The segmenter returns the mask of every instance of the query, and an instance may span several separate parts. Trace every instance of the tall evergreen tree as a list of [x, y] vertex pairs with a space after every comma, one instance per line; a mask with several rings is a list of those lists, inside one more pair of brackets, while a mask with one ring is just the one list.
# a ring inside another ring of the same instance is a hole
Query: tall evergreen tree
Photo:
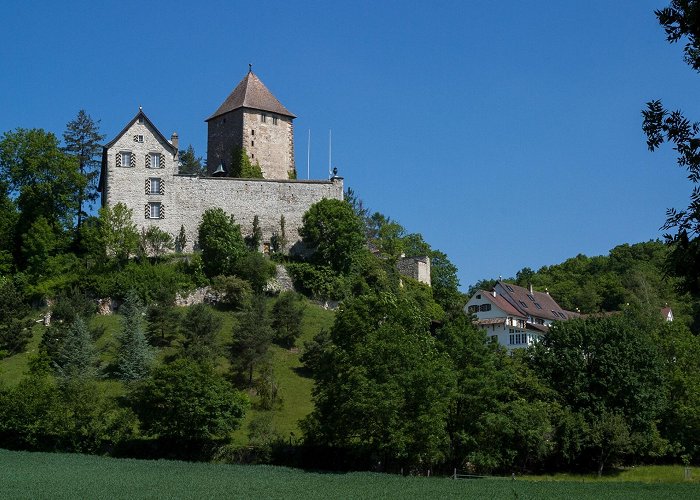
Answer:
[[233, 342], [230, 349], [230, 358], [233, 369], [242, 377], [248, 374], [248, 384], [252, 386], [254, 368], [264, 359], [267, 354], [273, 334], [267, 314], [265, 301], [263, 296], [257, 296], [253, 301], [251, 306], [243, 313], [238, 326], [233, 333]]
[[85, 111], [81, 109], [75, 119], [68, 123], [63, 134], [64, 142], [64, 151], [68, 154], [77, 158], [79, 163], [79, 172], [85, 179], [85, 183], [79, 187], [78, 198], [77, 228], [81, 227], [83, 216], [87, 215], [83, 209], [87, 204], [90, 208], [92, 203], [97, 199], [97, 185], [100, 165], [101, 149], [100, 143], [105, 137], [99, 133], [99, 126], [100, 120], [94, 121]]
[[117, 375], [123, 380], [142, 380], [148, 375], [154, 356], [153, 351], [146, 339], [143, 321], [144, 308], [138, 295], [134, 290], [129, 290], [125, 300], [120, 309], [122, 316], [122, 328], [118, 336], [119, 347], [117, 354]]
[[179, 151], [179, 158], [180, 162], [179, 169], [180, 174], [198, 175], [203, 173], [202, 157], [196, 157], [195, 151], [192, 145], [189, 145], [187, 149]]
[[202, 361], [210, 360], [217, 352], [216, 338], [214, 338], [221, 327], [222, 321], [220, 317], [216, 316], [212, 310], [208, 305], [200, 303], [189, 308], [182, 321], [181, 328], [185, 338], [183, 346], [187, 356], [195, 360]]
[[97, 358], [97, 352], [88, 328], [86, 324], [82, 318], [77, 317], [73, 323], [67, 330], [66, 336], [55, 360], [56, 370], [59, 375], [65, 378], [90, 378], [95, 376], [97, 371], [95, 365]]

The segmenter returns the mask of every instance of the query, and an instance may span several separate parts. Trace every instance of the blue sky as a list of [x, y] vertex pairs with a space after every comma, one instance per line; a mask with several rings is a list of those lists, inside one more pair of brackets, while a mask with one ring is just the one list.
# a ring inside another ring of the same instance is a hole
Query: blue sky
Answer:
[[577, 254], [600, 255], [619, 244], [659, 238], [666, 207], [685, 207], [692, 186], [668, 149], [650, 154], [641, 131], [641, 110], [647, 100], [661, 97], [670, 108], [680, 108], [699, 119], [700, 103], [694, 97], [700, 77], [682, 62], [682, 46], [668, 44], [652, 12], [669, 1], [502, 1], [233, 2], [27, 1], [5, 4], [0, 35], [0, 131], [36, 127], [60, 134], [81, 107], [100, 120], [108, 141], [135, 115], [139, 105], [166, 136], [177, 130], [182, 147], [191, 143], [199, 154], [206, 157], [206, 118], [217, 108], [253, 64], [253, 70], [286, 107], [295, 114], [296, 158], [300, 176], [306, 178], [307, 136], [311, 129], [311, 178], [327, 176], [329, 129], [333, 135], [333, 163], [369, 208], [387, 214], [447, 254], [458, 267], [463, 289], [479, 279], [512, 276], [520, 269], [558, 263]]

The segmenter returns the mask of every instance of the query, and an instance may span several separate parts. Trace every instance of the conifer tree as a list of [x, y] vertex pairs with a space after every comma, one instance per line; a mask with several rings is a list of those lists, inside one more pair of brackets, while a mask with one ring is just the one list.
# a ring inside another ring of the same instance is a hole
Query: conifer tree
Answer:
[[146, 339], [143, 321], [144, 308], [135, 290], [130, 290], [120, 309], [122, 316], [122, 328], [118, 336], [119, 346], [117, 356], [117, 375], [123, 380], [141, 380], [148, 375], [154, 355], [153, 351]]
[[77, 227], [80, 228], [85, 212], [83, 208], [86, 203], [90, 204], [97, 199], [97, 185], [101, 153], [101, 142], [105, 136], [99, 133], [99, 126], [100, 120], [94, 121], [82, 108], [75, 119], [69, 122], [63, 135], [65, 145], [63, 149], [68, 154], [77, 158], [79, 162], [79, 172], [85, 179], [85, 185], [79, 185]]
[[262, 240], [262, 232], [259, 221], [259, 216], [255, 215], [253, 219], [252, 227], [252, 231], [251, 235], [245, 238], [247, 244], [250, 250], [254, 251], [258, 251], [260, 244]]
[[272, 337], [272, 331], [267, 314], [264, 297], [260, 295], [254, 299], [251, 306], [243, 314], [237, 329], [233, 333], [233, 341], [230, 352], [231, 365], [238, 375], [242, 377], [247, 373], [248, 377], [248, 384], [252, 386], [254, 368], [266, 357]]
[[187, 243], [187, 239], [185, 230], [184, 225], [181, 225], [179, 233], [175, 239], [174, 242], [175, 251], [179, 253], [183, 252], [185, 248]]
[[95, 376], [97, 371], [95, 365], [97, 358], [97, 352], [93, 342], [88, 328], [84, 320], [78, 316], [67, 330], [66, 336], [55, 361], [57, 374], [65, 378], [90, 378]]

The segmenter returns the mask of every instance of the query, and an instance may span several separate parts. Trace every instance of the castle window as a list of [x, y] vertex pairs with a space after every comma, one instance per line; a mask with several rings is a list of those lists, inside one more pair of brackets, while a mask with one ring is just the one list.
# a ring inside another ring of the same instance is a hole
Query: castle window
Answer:
[[150, 219], [158, 219], [163, 218], [162, 213], [162, 207], [161, 203], [157, 202], [151, 202], [146, 205], [147, 209], [146, 216]]
[[153, 177], [148, 179], [148, 187], [147, 194], [156, 195], [160, 195], [164, 194], [164, 185], [162, 179]]
[[254, 147], [254, 140], [251, 140], [251, 147]]
[[136, 142], [143, 143], [144, 141], [143, 135], [134, 135], [133, 139], [135, 143]]
[[131, 152], [123, 151], [116, 154], [116, 167], [134, 167], [135, 158]]
[[159, 153], [150, 153], [146, 155], [146, 168], [164, 168], [164, 156]]
[[253, 135], [255, 135], [255, 131], [253, 128], [251, 131], [251, 135], [255, 136]]
[[266, 123], [267, 119], [267, 115], [265, 113], [261, 113], [260, 118], [260, 119], [262, 123]]
[[273, 125], [278, 125], [278, 117], [274, 116], [273, 117]]

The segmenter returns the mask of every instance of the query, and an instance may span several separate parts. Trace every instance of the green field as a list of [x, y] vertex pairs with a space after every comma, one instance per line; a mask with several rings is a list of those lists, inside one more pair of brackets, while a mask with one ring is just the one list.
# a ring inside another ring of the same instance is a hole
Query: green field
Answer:
[[502, 479], [453, 480], [444, 478], [405, 477], [372, 473], [349, 473], [343, 474], [317, 473], [272, 466], [251, 466], [105, 458], [85, 455], [18, 452], [0, 450], [0, 499], [25, 498], [286, 498], [479, 498], [557, 499], [572, 498], [595, 499], [618, 498], [640, 499], [681, 498], [700, 498], [700, 486], [696, 483], [587, 482], [563, 481], [530, 481]]

